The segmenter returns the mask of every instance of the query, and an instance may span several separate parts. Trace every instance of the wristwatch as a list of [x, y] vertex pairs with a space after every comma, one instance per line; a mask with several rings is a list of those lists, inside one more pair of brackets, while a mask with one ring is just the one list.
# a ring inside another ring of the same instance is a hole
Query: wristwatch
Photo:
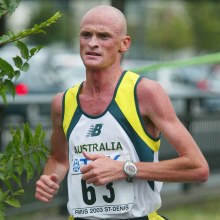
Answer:
[[134, 163], [133, 163], [130, 161], [126, 161], [126, 162], [123, 167], [123, 170], [127, 176], [126, 181], [128, 182], [132, 182], [133, 178], [137, 172], [138, 170]]

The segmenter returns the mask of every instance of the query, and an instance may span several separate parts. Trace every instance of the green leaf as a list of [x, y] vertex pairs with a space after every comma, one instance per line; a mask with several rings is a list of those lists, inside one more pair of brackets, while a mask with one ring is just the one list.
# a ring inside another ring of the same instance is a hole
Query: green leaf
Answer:
[[33, 161], [35, 165], [37, 168], [39, 175], [42, 169], [41, 164], [41, 159], [38, 153], [39, 152], [35, 153], [37, 152], [34, 153], [32, 159], [33, 157]]
[[13, 58], [14, 63], [17, 68], [20, 68], [22, 66], [23, 62], [21, 57], [19, 56], [17, 56]]
[[10, 36], [8, 37], [13, 37], [14, 35], [14, 33], [13, 32], [9, 30], [7, 34]]
[[23, 64], [20, 69], [25, 72], [27, 72], [29, 69], [29, 64], [27, 62]]
[[13, 192], [13, 196], [20, 196], [24, 194], [24, 190], [22, 189], [19, 190], [14, 193]]
[[9, 193], [9, 191], [4, 191], [4, 193], [1, 189], [0, 192], [0, 202], [4, 201], [7, 197]]
[[14, 75], [14, 70], [12, 66], [10, 65], [12, 64], [10, 64], [6, 61], [4, 59], [0, 58], [0, 70], [2, 70], [6, 72], [7, 74], [8, 75], [12, 78]]
[[42, 125], [40, 124], [39, 123], [35, 130], [34, 135], [34, 145], [38, 146], [40, 142], [40, 138], [42, 130]]
[[22, 58], [26, 59], [27, 61], [29, 58], [29, 51], [27, 47], [23, 42], [19, 41], [18, 40], [15, 44], [16, 46], [20, 51]]
[[8, 35], [4, 35], [0, 37], [0, 44], [4, 44], [5, 41], [6, 43], [10, 41], [10, 36]]
[[22, 146], [25, 152], [28, 152], [29, 150], [29, 144], [28, 144], [26, 139], [24, 138], [22, 141]]
[[7, 104], [6, 93], [4, 89], [1, 89], [0, 92], [0, 94], [2, 98], [4, 104]]
[[22, 155], [21, 146], [20, 142], [19, 144], [14, 143], [16, 144], [14, 145], [17, 155]]
[[15, 1], [10, 1], [10, 4], [8, 9], [9, 15], [12, 15], [13, 13], [20, 3], [21, 0], [17, 0]]
[[3, 180], [5, 179], [5, 164], [3, 163], [1, 163], [0, 168], [0, 179]]
[[0, 2], [0, 17], [5, 14], [8, 13], [9, 13], [10, 16], [13, 13], [20, 3], [21, 0], [15, 0], [11, 1], [7, 0], [3, 0], [5, 1]]
[[16, 75], [14, 76], [15, 78], [16, 81], [20, 76], [20, 70], [17, 70], [13, 73]]
[[22, 175], [24, 168], [23, 164], [23, 160], [19, 160], [20, 164], [18, 164], [15, 168], [15, 170], [18, 174], [20, 177]]
[[40, 144], [42, 144], [43, 143], [46, 136], [46, 132], [44, 130], [41, 134], [40, 140]]
[[27, 183], [34, 175], [34, 170], [35, 172], [33, 164], [29, 161], [26, 161], [25, 159], [24, 166], [26, 171], [27, 177]]
[[11, 93], [11, 94], [14, 98], [15, 94], [15, 85], [11, 82], [13, 81], [8, 80], [5, 80], [4, 85], [6, 86], [6, 90]]
[[15, 175], [14, 174], [11, 176], [12, 178], [17, 184], [20, 188], [22, 188], [20, 179]]
[[9, 191], [13, 191], [13, 188], [8, 178], [4, 180], [4, 184], [6, 185], [9, 190]]
[[7, 13], [7, 5], [3, 4], [5, 3], [0, 3], [0, 17]]
[[11, 206], [18, 208], [21, 206], [20, 202], [18, 202], [20, 201], [14, 198], [10, 197], [8, 198], [4, 201], [4, 202]]
[[21, 140], [22, 136], [21, 138], [21, 133], [20, 129], [16, 129], [15, 133], [13, 130], [11, 133], [13, 137], [13, 141], [15, 148], [16, 152], [19, 154], [21, 153], [21, 142], [22, 144]]
[[47, 154], [46, 154], [41, 151], [40, 150], [39, 155], [42, 161], [46, 161], [47, 159]]
[[5, 177], [4, 172], [0, 172], [0, 180], [4, 180]]
[[44, 46], [40, 45], [36, 47], [35, 47], [30, 50], [31, 57], [40, 51]]
[[23, 126], [24, 138], [26, 142], [28, 145], [32, 145], [33, 143], [33, 136], [30, 129], [29, 125], [26, 123], [27, 124], [23, 124]]

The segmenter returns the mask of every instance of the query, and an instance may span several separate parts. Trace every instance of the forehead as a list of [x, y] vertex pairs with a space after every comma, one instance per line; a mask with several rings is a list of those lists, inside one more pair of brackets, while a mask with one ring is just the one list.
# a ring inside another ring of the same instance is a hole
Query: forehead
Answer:
[[88, 15], [83, 18], [80, 26], [80, 30], [83, 31], [85, 30], [90, 31], [110, 32], [119, 33], [121, 32], [121, 28], [116, 18], [108, 16], [107, 14], [105, 15], [101, 14], [98, 14]]

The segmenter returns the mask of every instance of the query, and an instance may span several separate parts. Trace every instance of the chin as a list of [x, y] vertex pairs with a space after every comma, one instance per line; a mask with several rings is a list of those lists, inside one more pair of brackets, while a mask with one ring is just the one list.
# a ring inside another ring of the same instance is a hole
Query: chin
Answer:
[[93, 70], [97, 69], [100, 69], [101, 66], [100, 63], [94, 62], [89, 62], [91, 61], [87, 62], [84, 62], [85, 67], [88, 69], [95, 69]]

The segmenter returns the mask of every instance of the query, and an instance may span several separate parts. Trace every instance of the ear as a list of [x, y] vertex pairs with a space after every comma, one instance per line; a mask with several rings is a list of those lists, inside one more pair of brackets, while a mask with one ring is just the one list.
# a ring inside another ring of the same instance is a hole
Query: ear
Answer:
[[119, 52], [123, 52], [122, 53], [128, 50], [130, 46], [131, 42], [131, 40], [130, 36], [127, 36], [123, 37], [123, 39], [121, 43], [121, 45], [119, 51]]

